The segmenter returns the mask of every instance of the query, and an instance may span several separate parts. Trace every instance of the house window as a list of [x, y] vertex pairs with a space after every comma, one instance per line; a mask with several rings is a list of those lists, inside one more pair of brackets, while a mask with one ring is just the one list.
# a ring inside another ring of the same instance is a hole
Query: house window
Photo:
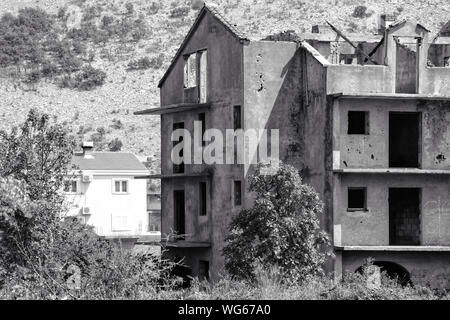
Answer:
[[235, 182], [234, 180], [234, 206], [237, 207], [242, 205], [242, 183], [240, 180], [236, 180]]
[[130, 231], [130, 228], [128, 224], [128, 217], [124, 214], [112, 214], [111, 219], [111, 230], [114, 231]]
[[241, 113], [241, 106], [237, 105], [239, 106], [234, 106], [233, 111], [233, 124], [234, 130], [240, 129], [242, 128]]
[[367, 208], [367, 198], [366, 193], [367, 195], [367, 189], [365, 188], [348, 188], [348, 210], [351, 211], [365, 211]]
[[[184, 173], [184, 161], [179, 164], [173, 164], [173, 173], [177, 174]], [[177, 130], [178, 129], [184, 129], [184, 124], [183, 122], [173, 123], [173, 131]], [[182, 142], [183, 142], [183, 137], [181, 136], [178, 141], [174, 141], [173, 143], [173, 147]], [[183, 149], [182, 148], [179, 155], [182, 159], [183, 155]]]
[[199, 185], [199, 199], [200, 213], [199, 211], [200, 216], [206, 216], [207, 214], [207, 186], [206, 182], [200, 182]]
[[353, 134], [358, 135], [365, 135], [369, 134], [369, 121], [368, 112], [362, 111], [349, 111], [348, 114], [348, 133], [349, 135]]
[[68, 181], [64, 181], [64, 191], [65, 193], [76, 194], [78, 191], [78, 184], [77, 180], [66, 180]]
[[205, 280], [208, 281], [209, 279], [209, 261], [199, 260], [199, 270], [198, 274], [200, 282], [201, 281]]
[[113, 193], [118, 194], [125, 194], [129, 193], [129, 181], [127, 180], [113, 180]]

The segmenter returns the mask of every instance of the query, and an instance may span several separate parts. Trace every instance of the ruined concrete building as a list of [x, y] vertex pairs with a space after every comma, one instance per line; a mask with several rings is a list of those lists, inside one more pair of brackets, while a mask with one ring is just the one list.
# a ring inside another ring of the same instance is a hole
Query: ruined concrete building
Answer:
[[241, 33], [215, 10], [204, 6], [160, 83], [161, 107], [140, 112], [140, 114], [161, 114], [162, 174], [153, 178], [162, 178], [162, 235], [175, 231], [186, 236], [167, 243], [174, 255], [184, 257], [193, 275], [216, 278], [223, 268], [224, 259], [221, 253], [231, 217], [241, 209], [252, 205], [252, 199], [248, 192], [246, 178], [252, 170], [252, 165], [174, 165], [171, 161], [171, 132], [178, 127], [193, 130], [193, 121], [200, 121], [208, 128], [224, 129], [249, 128], [280, 129], [280, 160], [297, 167], [305, 181], [318, 191], [325, 205], [321, 221], [323, 229], [332, 237], [336, 256], [330, 269], [338, 276], [345, 270], [355, 272], [369, 256], [379, 267], [408, 281], [450, 287], [450, 72], [448, 66], [450, 54], [450, 38], [442, 36], [433, 38], [424, 26], [406, 20], [383, 26], [379, 35], [342, 35], [339, 31], [316, 27], [312, 33], [299, 35], [299, 41], [270, 41], [254, 40]]

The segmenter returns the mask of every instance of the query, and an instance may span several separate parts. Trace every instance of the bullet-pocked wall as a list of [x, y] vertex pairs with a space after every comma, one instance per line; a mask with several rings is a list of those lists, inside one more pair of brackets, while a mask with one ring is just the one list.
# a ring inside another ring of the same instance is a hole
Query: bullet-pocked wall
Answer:
[[[334, 145], [335, 157], [340, 158], [339, 164], [340, 168], [389, 168], [389, 120], [391, 112], [406, 113], [417, 113], [419, 118], [419, 163], [421, 169], [447, 169], [450, 165], [450, 102], [437, 100], [395, 99], [347, 99], [343, 98], [335, 101], [335, 107], [338, 111], [335, 118], [334, 133], [338, 138]], [[353, 111], [365, 112], [367, 130], [365, 133], [353, 134], [349, 133], [349, 124], [352, 120], [348, 114]]]
[[[420, 221], [419, 225], [420, 231], [420, 246], [445, 246], [450, 245], [450, 175], [380, 174], [352, 174], [339, 174], [338, 181], [340, 191], [336, 194], [337, 200], [334, 215], [334, 223], [340, 230], [340, 239], [334, 239], [338, 244], [344, 246], [385, 246], [390, 245], [389, 233], [390, 228], [389, 221], [389, 188], [420, 188], [420, 202], [419, 207]], [[348, 197], [349, 188], [366, 188], [367, 205], [365, 210], [349, 210]]]

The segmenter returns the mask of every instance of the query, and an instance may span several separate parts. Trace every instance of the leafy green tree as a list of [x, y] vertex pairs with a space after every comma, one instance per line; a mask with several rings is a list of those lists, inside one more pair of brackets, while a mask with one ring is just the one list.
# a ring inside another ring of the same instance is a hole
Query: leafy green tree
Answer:
[[256, 198], [253, 207], [243, 210], [234, 217], [229, 227], [229, 232], [223, 252], [225, 259], [225, 266], [228, 272], [235, 277], [254, 280], [255, 276], [255, 268], [259, 263], [266, 267], [277, 266], [282, 271], [285, 281], [300, 281], [309, 275], [317, 274], [323, 272], [321, 267], [327, 258], [329, 241], [327, 235], [320, 230], [318, 216], [322, 213], [323, 205], [314, 189], [307, 185], [303, 184], [298, 172], [294, 167], [280, 163], [278, 167], [262, 164], [258, 165], [254, 173], [249, 178], [249, 190], [254, 193]]

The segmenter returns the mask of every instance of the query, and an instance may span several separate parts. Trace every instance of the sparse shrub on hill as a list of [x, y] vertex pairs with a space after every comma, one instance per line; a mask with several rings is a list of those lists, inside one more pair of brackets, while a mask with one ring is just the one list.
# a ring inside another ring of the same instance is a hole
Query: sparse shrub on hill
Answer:
[[298, 282], [311, 275], [320, 275], [322, 271], [322, 264], [326, 261], [329, 241], [327, 236], [320, 229], [318, 216], [322, 213], [323, 204], [312, 187], [303, 184], [298, 172], [294, 167], [280, 163], [279, 166], [260, 164], [249, 178], [249, 191], [255, 193], [256, 199], [252, 208], [243, 210], [234, 217], [229, 227], [229, 231], [223, 251], [226, 269], [231, 275], [242, 279], [255, 280], [255, 263], [260, 263], [265, 269], [274, 266], [279, 267], [284, 281]]
[[123, 128], [123, 124], [120, 119], [113, 119], [112, 121], [113, 123], [109, 126], [113, 129], [117, 130], [121, 130]]
[[128, 64], [128, 66], [127, 70], [142, 70], [147, 69], [151, 67], [151, 61], [149, 57], [143, 57], [135, 60], [131, 60]]
[[106, 73], [103, 71], [95, 68], [91, 66], [87, 65], [88, 66], [84, 66], [80, 73], [76, 74], [74, 81], [74, 87], [80, 90], [85, 91], [92, 90], [99, 86], [103, 85], [106, 78]]
[[172, 18], [180, 18], [185, 17], [189, 14], [190, 8], [191, 7], [185, 6], [180, 6], [182, 7], [177, 7], [171, 10], [169, 14], [169, 17]]
[[125, 8], [126, 10], [128, 15], [133, 15], [134, 13], [135, 12], [133, 3], [129, 2], [125, 4]]
[[354, 12], [353, 10], [352, 16], [356, 18], [365, 18], [370, 16], [371, 14], [367, 12], [367, 7], [363, 5], [362, 5], [355, 7]]
[[117, 138], [115, 138], [108, 143], [108, 147], [109, 151], [115, 152], [120, 151], [121, 151], [123, 144], [121, 140]]

